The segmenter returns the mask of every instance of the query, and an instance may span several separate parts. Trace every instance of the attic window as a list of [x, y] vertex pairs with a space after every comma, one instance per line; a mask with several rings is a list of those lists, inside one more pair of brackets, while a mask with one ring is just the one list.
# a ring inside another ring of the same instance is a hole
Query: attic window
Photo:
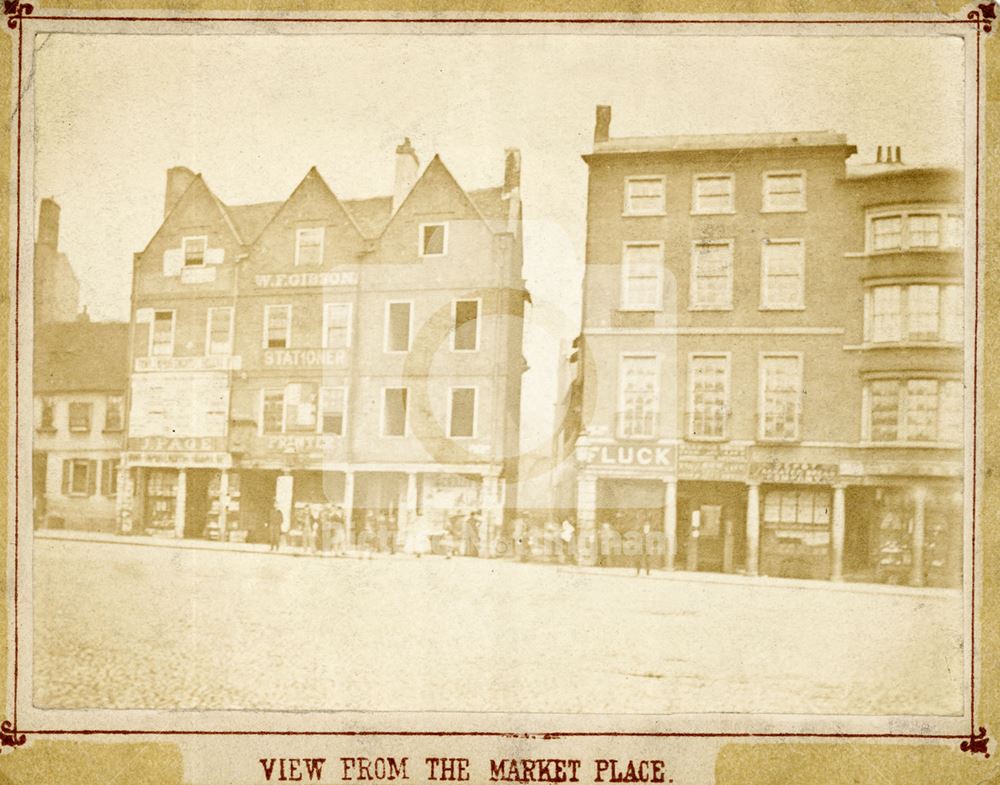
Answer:
[[205, 264], [205, 258], [207, 247], [207, 237], [185, 237], [182, 242], [184, 261], [184, 267], [188, 267], [201, 266]]
[[317, 228], [302, 228], [297, 230], [296, 237], [296, 250], [295, 265], [318, 265], [322, 263], [323, 252], [324, 230], [321, 226]]
[[422, 257], [446, 255], [447, 251], [447, 224], [443, 223], [435, 224], [420, 224], [420, 254]]

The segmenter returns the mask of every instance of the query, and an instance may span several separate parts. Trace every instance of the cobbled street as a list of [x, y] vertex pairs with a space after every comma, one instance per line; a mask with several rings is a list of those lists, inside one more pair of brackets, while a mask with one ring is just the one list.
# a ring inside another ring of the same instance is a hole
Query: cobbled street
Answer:
[[664, 713], [717, 711], [742, 712], [945, 714], [961, 711], [961, 599], [958, 593], [907, 593], [788, 585], [638, 577], [622, 569], [601, 573], [551, 565], [409, 556], [331, 559], [261, 553], [35, 539], [33, 703], [40, 707], [331, 709]]

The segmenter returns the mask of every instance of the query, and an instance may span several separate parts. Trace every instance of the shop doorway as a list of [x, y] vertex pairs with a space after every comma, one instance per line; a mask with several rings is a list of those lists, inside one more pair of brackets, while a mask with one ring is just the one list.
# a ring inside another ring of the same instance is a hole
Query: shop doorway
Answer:
[[186, 494], [184, 514], [184, 538], [200, 538], [204, 536], [208, 521], [210, 505], [209, 492], [209, 487], [212, 471], [207, 469], [187, 469], [186, 474]]
[[741, 483], [687, 481], [678, 483], [677, 520], [677, 567], [690, 571], [705, 571], [729, 573], [743, 570], [745, 563], [745, 530], [746, 486]]
[[275, 485], [279, 472], [271, 470], [243, 470], [240, 474], [240, 504], [239, 515], [241, 526], [247, 530], [247, 542], [268, 543], [268, 521], [275, 498]]
[[596, 534], [597, 556], [597, 565], [610, 567], [633, 566], [638, 557], [632, 552], [645, 524], [649, 524], [652, 553], [649, 557], [652, 565], [662, 566], [665, 550], [665, 537], [663, 527], [664, 515], [665, 483], [661, 480], [643, 480], [599, 478], [597, 484]]

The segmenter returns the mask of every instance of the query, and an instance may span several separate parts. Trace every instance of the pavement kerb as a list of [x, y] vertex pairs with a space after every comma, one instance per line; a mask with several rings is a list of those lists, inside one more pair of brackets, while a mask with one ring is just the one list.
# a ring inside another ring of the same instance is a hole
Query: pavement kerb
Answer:
[[[636, 576], [633, 568], [598, 567], [534, 562], [525, 562], [524, 566], [554, 568], [559, 572], [603, 579], [637, 578], [645, 580], [737, 585], [767, 588], [836, 591], [882, 595], [891, 594], [939, 599], [951, 599], [960, 595], [960, 590], [934, 587], [917, 587], [844, 581], [838, 582], [703, 572], [654, 570], [648, 575]], [[110, 544], [209, 551], [248, 552], [290, 557], [312, 557], [297, 547], [271, 552], [267, 544], [222, 542], [215, 541], [151, 537], [143, 535], [125, 535], [67, 530], [36, 530], [33, 534], [36, 539], [103, 543]], [[353, 550], [341, 557], [320, 555], [321, 559], [351, 558], [360, 560], [394, 558], [389, 554], [367, 554], [361, 551]], [[446, 557], [428, 553], [428, 559], [445, 559]], [[410, 554], [397, 555], [412, 558]]]

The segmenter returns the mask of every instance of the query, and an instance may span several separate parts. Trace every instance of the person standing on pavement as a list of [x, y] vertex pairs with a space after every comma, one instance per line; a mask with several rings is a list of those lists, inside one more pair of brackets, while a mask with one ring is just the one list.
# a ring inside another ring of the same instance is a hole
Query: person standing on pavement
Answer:
[[651, 527], [648, 521], [644, 521], [640, 533], [640, 539], [636, 556], [636, 576], [640, 575], [640, 568], [644, 569], [647, 576], [650, 574], [649, 562], [650, 552], [652, 548], [651, 537]]
[[566, 563], [576, 561], [573, 557], [573, 544], [575, 531], [574, 527], [568, 518], [564, 518], [561, 525], [560, 538], [562, 542], [562, 555], [561, 562]]
[[269, 550], [276, 552], [280, 549], [280, 543], [282, 528], [284, 517], [280, 508], [277, 503], [271, 508], [268, 524], [269, 541], [270, 545]]

